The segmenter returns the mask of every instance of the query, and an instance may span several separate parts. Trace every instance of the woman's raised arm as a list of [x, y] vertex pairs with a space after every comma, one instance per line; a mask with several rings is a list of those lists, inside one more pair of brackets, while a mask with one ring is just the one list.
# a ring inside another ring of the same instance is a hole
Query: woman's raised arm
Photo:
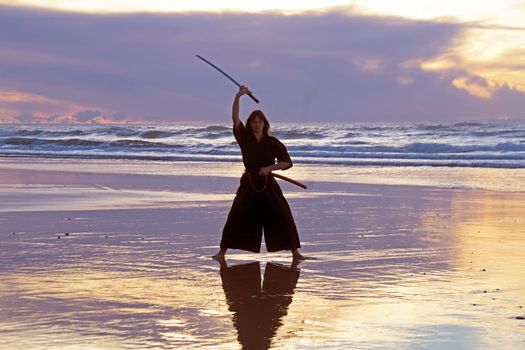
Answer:
[[236, 130], [240, 124], [239, 112], [240, 108], [239, 105], [239, 101], [241, 96], [252, 92], [245, 86], [241, 86], [235, 96], [232, 108], [232, 115], [233, 125]]

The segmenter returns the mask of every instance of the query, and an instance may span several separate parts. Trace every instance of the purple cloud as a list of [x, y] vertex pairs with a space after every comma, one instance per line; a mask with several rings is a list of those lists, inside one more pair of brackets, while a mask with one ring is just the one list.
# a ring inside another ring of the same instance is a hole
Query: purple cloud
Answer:
[[[388, 18], [353, 16], [334, 13], [290, 16], [245, 14], [175, 14], [89, 15], [3, 7], [0, 12], [0, 87], [35, 93], [54, 99], [72, 101], [79, 105], [94, 106], [101, 114], [138, 120], [165, 121], [190, 120], [229, 121], [230, 104], [236, 87], [193, 56], [198, 53], [216, 63], [243, 83], [249, 85], [262, 102], [260, 107], [275, 121], [334, 121], [491, 119], [500, 114], [500, 110], [515, 118], [523, 117], [521, 103], [524, 95], [504, 88], [496, 93], [492, 100], [479, 99], [453, 86], [451, 78], [420, 70], [417, 63], [437, 56], [446, 51], [464, 30], [459, 24], [410, 21]], [[254, 106], [250, 101], [243, 101], [243, 112]], [[88, 118], [87, 114], [80, 114], [80, 120]]]
[[87, 122], [96, 118], [97, 117], [101, 116], [101, 113], [99, 111], [95, 111], [87, 110], [86, 111], [82, 111], [77, 113], [72, 116], [74, 119], [75, 120], [81, 122]]

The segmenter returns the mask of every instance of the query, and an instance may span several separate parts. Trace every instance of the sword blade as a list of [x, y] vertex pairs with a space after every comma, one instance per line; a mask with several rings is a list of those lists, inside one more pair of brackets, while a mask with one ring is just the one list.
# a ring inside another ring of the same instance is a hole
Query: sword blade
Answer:
[[229, 79], [235, 84], [239, 87], [241, 87], [241, 85], [234, 79], [221, 69], [206, 59], [199, 55], [197, 55], [195, 56], [208, 64], [214, 68], [225, 76]]
[[[199, 55], [196, 55], [196, 57], [200, 59], [214, 68], [221, 73], [230, 80], [236, 85], [240, 88], [242, 86], [238, 82], [225, 72], [221, 69], [206, 59]], [[254, 96], [250, 93], [248, 93], [248, 96], [257, 103], [259, 103], [259, 100]]]

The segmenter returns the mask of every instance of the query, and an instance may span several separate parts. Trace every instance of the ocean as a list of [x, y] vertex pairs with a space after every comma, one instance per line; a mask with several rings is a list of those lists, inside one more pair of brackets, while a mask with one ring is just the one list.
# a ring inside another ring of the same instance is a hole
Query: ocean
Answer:
[[[525, 169], [525, 122], [492, 122], [488, 123], [320, 123], [272, 123], [271, 133], [285, 143], [294, 162], [312, 164], [384, 166], [392, 167], [401, 166], [463, 167]], [[134, 159], [164, 161], [240, 161], [240, 151], [235, 141], [229, 124], [128, 124], [120, 125], [0, 125], [0, 156], [30, 156], [68, 158], [93, 158]]]

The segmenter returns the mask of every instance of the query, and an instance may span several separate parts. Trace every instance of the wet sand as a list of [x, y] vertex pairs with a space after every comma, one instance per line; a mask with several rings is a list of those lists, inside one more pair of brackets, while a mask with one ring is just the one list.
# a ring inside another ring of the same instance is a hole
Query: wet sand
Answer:
[[224, 265], [212, 260], [241, 171], [237, 164], [202, 164], [162, 165], [140, 162], [111, 165], [93, 161], [5, 159], [0, 163], [0, 349], [130, 349], [153, 348], [236, 349], [240, 348], [309, 349], [480, 349], [489, 348], [522, 349], [525, 345], [525, 197], [523, 192], [390, 184], [354, 183], [343, 174], [313, 177], [309, 171], [300, 172], [300, 165], [285, 174], [307, 183], [308, 192], [285, 183], [281, 184], [294, 213], [303, 246], [302, 253], [312, 258], [295, 267], [288, 252], [255, 254], [232, 251]]

